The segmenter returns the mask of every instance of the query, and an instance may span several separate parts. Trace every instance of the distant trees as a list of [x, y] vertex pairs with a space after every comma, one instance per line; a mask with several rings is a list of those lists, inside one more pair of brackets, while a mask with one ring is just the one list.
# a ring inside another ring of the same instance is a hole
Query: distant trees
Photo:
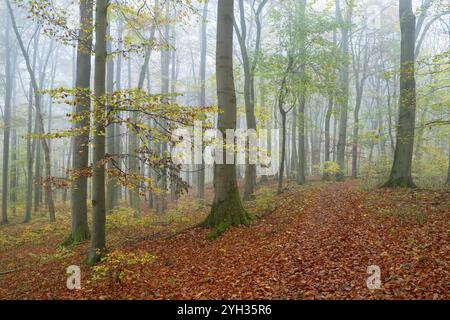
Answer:
[[[233, 70], [233, 30], [234, 0], [220, 0], [218, 3], [217, 16], [216, 69], [217, 85], [218, 107], [220, 111], [218, 115], [218, 129], [226, 138], [226, 129], [236, 129], [236, 119], [237, 115], [235, 90]], [[225, 145], [223, 151], [223, 164], [214, 163], [214, 198], [211, 210], [202, 226], [215, 228], [210, 235], [212, 237], [220, 234], [232, 225], [249, 224], [249, 215], [243, 207], [240, 198], [236, 175], [236, 165], [226, 163], [226, 155], [228, 151], [234, 153], [234, 141], [232, 145]]]
[[[250, 24], [254, 18], [256, 25], [256, 35], [254, 47], [250, 47], [248, 39], [249, 35], [247, 30], [248, 26], [245, 7], [244, 0], [239, 0], [239, 24], [234, 19], [234, 25], [242, 57], [242, 61], [244, 72], [244, 94], [247, 128], [256, 130], [255, 103], [256, 96], [255, 93], [255, 71], [261, 55], [260, 51], [262, 27], [261, 22], [262, 11], [269, 0], [262, 0], [256, 5], [255, 3], [251, 4]], [[248, 140], [246, 141], [247, 146], [245, 172], [245, 184], [243, 198], [245, 200], [249, 200], [253, 198], [256, 184], [256, 165], [249, 163], [248, 149], [250, 149]]]
[[[27, 68], [31, 81], [34, 96], [36, 112], [36, 123], [39, 133], [44, 134], [45, 132], [42, 109], [42, 105], [40, 89], [37, 80], [36, 75], [31, 62], [15, 20], [14, 14], [9, 0], [7, 0], [8, 11], [9, 11], [13, 29], [20, 47], [21, 51], [26, 63]], [[47, 137], [42, 137], [42, 146], [44, 150], [45, 170], [45, 176], [43, 180], [39, 182], [44, 185], [49, 215], [49, 219], [52, 223], [56, 220], [54, 203], [52, 191], [51, 176], [51, 159], [50, 150]]]

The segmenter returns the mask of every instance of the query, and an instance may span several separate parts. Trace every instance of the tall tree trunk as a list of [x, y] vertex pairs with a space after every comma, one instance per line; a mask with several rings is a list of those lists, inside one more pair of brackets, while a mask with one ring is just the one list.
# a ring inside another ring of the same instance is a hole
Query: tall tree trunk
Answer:
[[93, 264], [99, 261], [106, 249], [105, 229], [106, 217], [105, 190], [105, 166], [104, 162], [105, 154], [105, 128], [104, 117], [106, 109], [105, 103], [106, 65], [107, 51], [106, 46], [107, 16], [107, 12], [109, 4], [109, 0], [97, 0], [95, 12], [95, 63], [94, 86], [95, 95], [94, 112], [95, 129], [93, 145], [93, 188], [92, 192], [93, 220], [91, 246], [88, 258], [88, 263]]
[[12, 87], [13, 80], [11, 55], [10, 30], [10, 19], [6, 16], [5, 45], [5, 101], [3, 114], [4, 130], [3, 148], [2, 183], [2, 217], [1, 224], [8, 224], [8, 186], [10, 141], [11, 123], [11, 104], [13, 85]]
[[362, 92], [359, 88], [357, 91], [356, 102], [354, 113], [354, 124], [353, 133], [352, 154], [352, 178], [356, 179], [358, 174], [357, 166], [358, 152], [359, 127], [359, 113], [361, 105], [362, 97]]
[[[107, 214], [111, 213], [114, 208], [116, 207], [117, 203], [116, 191], [117, 187], [117, 179], [113, 176], [109, 176], [107, 180], [106, 189], [106, 210]], [[106, 76], [106, 80], [107, 104], [108, 112], [112, 112], [112, 108], [109, 101], [112, 94], [114, 90], [114, 61], [112, 56], [107, 57]], [[115, 139], [116, 133], [115, 131], [116, 127], [114, 123], [107, 125], [106, 132], [106, 144], [107, 154], [113, 156], [117, 154], [116, 147], [116, 143]], [[109, 40], [107, 42], [107, 54], [111, 56], [111, 40]], [[111, 169], [115, 166], [110, 160], [107, 165], [107, 169]], [[110, 26], [108, 26], [107, 31], [107, 35], [108, 39], [110, 39]]]
[[[207, 29], [208, 9], [208, 5], [209, 1], [205, 1], [203, 8], [202, 20], [201, 31], [201, 44], [200, 67], [200, 91], [199, 102], [201, 107], [206, 107], [206, 65], [207, 43]], [[205, 189], [205, 166], [203, 156], [201, 158], [202, 163], [198, 166], [197, 179], [197, 197], [203, 200]], [[202, 142], [202, 155], [204, 147]]]
[[[116, 77], [115, 83], [117, 92], [122, 90], [122, 56], [123, 55], [119, 54], [117, 58], [115, 77]], [[122, 153], [121, 142], [122, 144], [121, 131], [120, 124], [113, 124], [115, 127], [114, 131], [115, 133], [114, 141], [116, 154], [120, 155]], [[123, 49], [123, 42], [122, 44], [123, 36], [123, 21], [119, 18], [118, 27], [118, 51], [121, 52]], [[117, 204], [121, 201], [122, 191], [122, 187], [119, 183], [115, 183], [115, 192], [114, 196], [118, 199], [114, 202]], [[120, 159], [117, 164], [118, 167], [121, 168], [122, 161]]]
[[[170, 78], [169, 74], [170, 68], [170, 53], [167, 49], [161, 50], [161, 92], [164, 96], [169, 93], [169, 88]], [[164, 167], [161, 172], [159, 187], [160, 191], [157, 197], [156, 205], [157, 213], [161, 214], [165, 212], [167, 208], [167, 201], [166, 197], [167, 191], [167, 172]], [[167, 153], [168, 149], [167, 142], [162, 141], [158, 144], [160, 144], [160, 156], [165, 157]], [[170, 29], [168, 23], [164, 27], [163, 38], [164, 36], [164, 41], [169, 41], [169, 35]], [[170, 14], [170, 8], [168, 2], [166, 5], [166, 13], [168, 17]], [[164, 119], [162, 122], [162, 126], [166, 125]], [[168, 101], [168, 98], [164, 98], [165, 101]]]
[[[30, 80], [28, 98], [27, 125], [27, 144], [26, 148], [27, 160], [27, 171], [26, 194], [26, 201], [24, 219], [24, 223], [31, 221], [32, 210], [33, 188], [33, 169], [34, 147], [36, 140], [34, 140], [32, 144], [31, 136], [33, 128], [33, 123], [32, 119], [33, 111], [33, 86]], [[33, 57], [33, 70], [35, 69], [37, 52], [37, 36], [34, 40]]]
[[[10, 187], [10, 191], [11, 211], [13, 216], [16, 216], [16, 208], [18, 183], [19, 177], [18, 173], [17, 154], [17, 128], [14, 127], [12, 130], [11, 141], [11, 168], [10, 170], [11, 174]], [[17, 110], [16, 99], [17, 97], [15, 76], [14, 76], [12, 84], [13, 99], [12, 100], [12, 121], [14, 122], [17, 117]], [[17, 56], [15, 55], [13, 59], [12, 66], [12, 74], [15, 75], [17, 67]]]
[[[178, 79], [178, 65], [179, 61], [178, 61], [176, 49], [177, 45], [176, 31], [176, 27], [172, 25], [171, 31], [172, 29], [172, 39], [171, 37], [172, 42], [171, 47], [172, 47], [171, 60], [172, 61], [171, 66], [171, 70], [170, 85], [171, 87], [170, 92], [174, 95], [172, 99], [173, 103], [176, 103], [176, 86]], [[169, 174], [170, 177], [173, 177], [170, 182], [171, 198], [172, 201], [176, 201], [178, 198], [178, 186], [175, 181], [176, 181], [175, 177], [179, 178], [179, 173], [175, 171], [175, 172]]]
[[416, 106], [415, 61], [414, 55], [415, 43], [415, 26], [416, 18], [412, 10], [412, 0], [400, 0], [399, 10], [401, 33], [401, 50], [400, 73], [400, 88], [399, 115], [397, 127], [396, 147], [394, 154], [394, 159], [389, 179], [384, 185], [386, 187], [415, 187], [412, 178], [411, 169], [412, 171], [412, 159], [414, 143], [415, 115]]
[[285, 167], [286, 163], [285, 164], [286, 154], [286, 112], [281, 112], [282, 135], [281, 154], [280, 166], [278, 180], [278, 192], [280, 195], [283, 191], [283, 183]]
[[292, 149], [291, 155], [290, 174], [294, 179], [296, 174], [296, 172], [295, 174], [298, 165], [297, 144], [296, 137], [297, 139], [297, 118], [298, 118], [297, 114], [297, 110], [296, 106], [294, 106], [293, 111], [292, 121], [291, 140], [291, 151]]
[[325, 117], [325, 127], [324, 160], [324, 167], [323, 180], [328, 180], [329, 178], [329, 174], [327, 170], [328, 168], [328, 164], [330, 160], [330, 122], [333, 111], [333, 107], [334, 101], [333, 96], [330, 92], [329, 94], [328, 101], [328, 106]]
[[77, 89], [78, 101], [74, 114], [81, 116], [80, 120], [75, 123], [75, 129], [81, 132], [73, 138], [72, 161], [72, 169], [75, 173], [72, 184], [71, 191], [71, 213], [72, 217], [71, 230], [71, 242], [76, 243], [88, 239], [90, 235], [87, 218], [87, 199], [88, 175], [82, 172], [88, 170], [89, 156], [90, 99], [91, 58], [93, 33], [92, 29], [93, 7], [93, 0], [84, 0], [80, 2], [80, 28], [77, 48], [76, 69], [76, 81], [75, 85]]
[[305, 184], [306, 180], [305, 176], [306, 172], [306, 157], [307, 151], [306, 153], [305, 138], [306, 140], [305, 133], [305, 115], [306, 97], [303, 91], [300, 96], [299, 102], [298, 117], [298, 154], [297, 177], [297, 184], [301, 185]]
[[340, 100], [340, 107], [339, 130], [337, 148], [337, 154], [336, 156], [337, 162], [340, 168], [336, 176], [338, 180], [344, 180], [345, 162], [346, 141], [347, 133], [348, 107], [349, 93], [349, 26], [351, 22], [352, 8], [352, 3], [348, 4], [346, 10], [346, 19], [344, 21], [340, 5], [340, 0], [336, 0], [336, 14], [338, 22], [341, 26], [341, 50], [345, 60], [341, 68], [340, 77], [341, 92], [342, 96]]
[[[218, 106], [220, 111], [218, 115], [218, 128], [225, 138], [227, 129], [236, 129], [237, 110], [233, 70], [233, 40], [234, 0], [222, 0], [218, 2], [217, 20], [216, 65], [217, 84]], [[215, 229], [210, 235], [210, 237], [217, 236], [232, 225], [248, 224], [249, 218], [248, 214], [243, 207], [239, 194], [236, 176], [236, 165], [226, 163], [226, 149], [223, 153], [224, 158], [223, 164], [214, 163], [214, 198], [212, 208], [208, 216], [203, 224], [206, 227], [214, 227]], [[227, 148], [235, 146], [227, 146]]]

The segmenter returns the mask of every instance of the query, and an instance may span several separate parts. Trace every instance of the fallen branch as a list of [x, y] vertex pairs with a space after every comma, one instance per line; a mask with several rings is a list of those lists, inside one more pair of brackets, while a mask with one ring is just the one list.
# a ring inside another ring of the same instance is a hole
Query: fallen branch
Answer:
[[23, 269], [19, 268], [17, 269], [8, 270], [4, 271], [0, 271], [0, 275], [3, 275], [11, 273], [17, 272]]

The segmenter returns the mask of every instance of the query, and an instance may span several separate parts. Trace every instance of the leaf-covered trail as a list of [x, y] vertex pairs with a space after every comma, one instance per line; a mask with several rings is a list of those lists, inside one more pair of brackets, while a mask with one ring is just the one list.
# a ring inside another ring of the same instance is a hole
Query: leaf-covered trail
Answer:
[[[450, 250], [448, 244], [448, 194], [444, 193], [379, 190], [366, 193], [355, 188], [356, 181], [313, 187], [293, 188], [272, 200], [277, 203], [277, 209], [270, 215], [252, 222], [252, 226], [233, 228], [214, 241], [205, 240], [208, 230], [194, 229], [182, 233], [168, 240], [164, 238], [131, 242], [122, 250], [133, 252], [149, 252], [157, 257], [151, 264], [134, 266], [132, 278], [124, 279], [113, 275], [102, 281], [89, 283], [89, 267], [83, 267], [83, 290], [71, 291], [63, 288], [64, 283], [53, 284], [62, 288], [50, 293], [52, 298], [102, 298], [187, 299], [242, 299], [263, 298], [288, 299], [411, 298], [449, 298], [448, 287]], [[366, 285], [367, 269], [371, 265], [380, 266], [382, 286], [380, 290], [369, 290]], [[417, 212], [414, 218], [400, 214], [407, 207], [408, 212]], [[424, 220], [419, 225], [416, 220], [419, 212]]]

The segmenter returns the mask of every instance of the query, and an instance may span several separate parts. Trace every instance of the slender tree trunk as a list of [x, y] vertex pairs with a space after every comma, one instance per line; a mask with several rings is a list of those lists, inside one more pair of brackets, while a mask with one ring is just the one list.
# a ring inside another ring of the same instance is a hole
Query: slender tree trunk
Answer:
[[[106, 211], [108, 215], [113, 211], [117, 204], [116, 190], [117, 188], [117, 180], [114, 176], [110, 176], [107, 178], [106, 191]], [[108, 113], [113, 111], [109, 101], [112, 94], [114, 90], [114, 61], [112, 56], [109, 56], [107, 59], [106, 81], [107, 103]], [[108, 125], [106, 129], [107, 153], [109, 155], [115, 155], [117, 154], [115, 137], [117, 133], [115, 131], [116, 127], [114, 123]], [[111, 42], [109, 39], [107, 42], [107, 54], [111, 55]], [[110, 160], [107, 165], [107, 169], [111, 169], [115, 166]], [[108, 40], [110, 37], [110, 26], [108, 26], [107, 30], [107, 34]]]
[[413, 182], [411, 173], [414, 142], [415, 114], [416, 106], [415, 61], [414, 55], [415, 43], [415, 26], [416, 18], [412, 10], [412, 0], [400, 0], [399, 10], [401, 31], [400, 93], [399, 110], [397, 129], [396, 147], [394, 154], [394, 159], [389, 179], [384, 186], [387, 187], [415, 187]]
[[328, 106], [325, 117], [325, 132], [324, 159], [324, 167], [323, 180], [329, 180], [329, 174], [327, 170], [328, 164], [330, 160], [330, 122], [333, 111], [333, 107], [334, 101], [333, 96], [330, 92], [328, 99]]
[[93, 33], [92, 29], [93, 7], [93, 0], [84, 0], [80, 2], [80, 29], [77, 49], [76, 68], [76, 81], [75, 85], [77, 89], [78, 101], [75, 111], [76, 115], [81, 116], [80, 120], [75, 123], [75, 129], [81, 132], [73, 138], [72, 161], [72, 169], [75, 173], [73, 179], [71, 190], [71, 212], [72, 216], [71, 233], [71, 242], [76, 243], [89, 239], [90, 235], [87, 218], [87, 199], [88, 177], [87, 173], [89, 161], [89, 143], [90, 111], [90, 86], [92, 41]]
[[298, 155], [297, 178], [297, 184], [301, 185], [305, 184], [306, 180], [305, 176], [306, 170], [306, 154], [305, 138], [306, 140], [305, 133], [305, 114], [306, 98], [304, 93], [302, 92], [299, 100], [298, 119]]
[[[161, 93], [164, 95], [169, 93], [169, 84], [170, 76], [169, 78], [170, 64], [170, 53], [167, 49], [161, 50]], [[166, 197], [167, 191], [167, 171], [164, 167], [161, 171], [160, 182], [159, 186], [160, 192], [157, 196], [156, 206], [157, 208], [157, 213], [161, 214], [165, 212], [167, 208], [167, 201]], [[162, 141], [160, 144], [160, 156], [165, 157], [168, 150], [167, 142]], [[164, 35], [165, 42], [169, 40], [170, 33], [169, 25], [164, 26]], [[166, 13], [169, 17], [170, 12], [169, 8], [169, 4], [166, 4]], [[165, 125], [165, 121], [163, 119], [162, 123], [163, 127]], [[166, 102], [169, 99], [165, 98]]]
[[99, 260], [106, 250], [105, 227], [106, 220], [105, 187], [105, 166], [104, 162], [105, 154], [105, 128], [104, 117], [106, 109], [105, 103], [106, 83], [106, 66], [107, 50], [106, 46], [107, 16], [107, 12], [109, 4], [109, 0], [97, 0], [95, 12], [95, 67], [94, 84], [95, 98], [94, 109], [95, 129], [93, 145], [93, 184], [92, 197], [93, 215], [92, 238], [88, 259], [88, 264], [93, 264], [99, 261]]
[[[15, 127], [12, 129], [11, 144], [11, 170], [10, 191], [11, 211], [13, 216], [16, 216], [16, 208], [18, 183], [19, 177], [18, 173], [17, 156], [17, 130]], [[12, 84], [13, 99], [12, 100], [12, 121], [14, 122], [17, 117], [17, 110], [16, 99], [17, 97], [15, 76], [17, 68], [17, 55], [15, 55], [13, 59], [12, 66], [12, 73], [14, 76]]]
[[359, 113], [361, 105], [362, 99], [362, 89], [358, 88], [357, 92], [355, 109], [354, 112], [354, 124], [353, 133], [352, 154], [352, 178], [356, 179], [358, 174], [357, 163], [358, 155], [358, 151], [359, 129]]
[[[217, 21], [217, 34], [216, 65], [218, 105], [220, 111], [218, 115], [218, 128], [225, 138], [227, 129], [236, 129], [236, 123], [237, 111], [233, 69], [233, 38], [234, 0], [222, 0], [218, 2]], [[236, 176], [236, 165], [226, 163], [226, 149], [233, 146], [227, 146], [224, 151], [224, 160], [223, 164], [214, 163], [214, 198], [212, 208], [210, 213], [203, 224], [206, 227], [214, 227], [215, 229], [210, 235], [210, 237], [217, 236], [232, 225], [248, 224], [249, 220], [249, 216], [243, 207], [239, 194]]]
[[282, 137], [281, 154], [280, 167], [279, 171], [278, 184], [278, 192], [280, 195], [283, 191], [283, 183], [285, 166], [286, 152], [286, 114], [285, 112], [281, 112], [282, 128]]
[[[115, 77], [116, 77], [115, 83], [117, 92], [122, 90], [122, 56], [120, 53], [117, 58]], [[121, 131], [120, 124], [113, 124], [115, 135], [114, 139], [115, 149], [116, 154], [119, 155], [122, 153], [121, 142], [122, 144]], [[119, 18], [118, 27], [118, 50], [119, 52], [123, 50], [123, 42], [122, 44], [123, 36], [123, 21]], [[115, 183], [115, 191], [114, 196], [116, 197], [115, 204], [117, 205], [121, 200], [122, 191], [122, 187], [119, 183]], [[121, 169], [121, 160], [119, 159], [117, 166]]]
[[4, 131], [3, 147], [2, 184], [2, 217], [1, 224], [8, 224], [8, 186], [10, 141], [11, 123], [11, 104], [13, 85], [12, 87], [13, 80], [11, 55], [10, 30], [10, 19], [6, 16], [5, 45], [5, 101], [3, 113]]
[[341, 68], [340, 76], [341, 90], [342, 94], [340, 108], [339, 129], [337, 149], [337, 162], [340, 168], [336, 177], [339, 181], [344, 179], [345, 165], [345, 157], [346, 145], [347, 129], [348, 111], [349, 89], [349, 25], [351, 21], [352, 4], [349, 4], [346, 9], [346, 18], [344, 22], [340, 6], [340, 0], [336, 0], [336, 15], [338, 18], [338, 22], [341, 26], [341, 48], [343, 56], [345, 60]]
[[295, 179], [296, 172], [295, 174], [298, 164], [297, 143], [296, 139], [297, 137], [297, 110], [296, 106], [294, 106], [293, 111], [292, 121], [291, 140], [290, 145], [291, 143], [291, 157], [290, 172], [290, 176]]
[[448, 146], [449, 150], [448, 151], [448, 171], [446, 183], [448, 185], [450, 185], [450, 139], [449, 137]]
[[[202, 22], [201, 29], [201, 46], [200, 69], [200, 93], [199, 100], [201, 108], [206, 106], [206, 65], [207, 43], [207, 29], [208, 9], [208, 5], [209, 1], [205, 1], [203, 8]], [[197, 180], [197, 197], [203, 200], [205, 189], [205, 166], [203, 156], [201, 158], [202, 164], [198, 165]], [[204, 147], [202, 142], [202, 155]]]

